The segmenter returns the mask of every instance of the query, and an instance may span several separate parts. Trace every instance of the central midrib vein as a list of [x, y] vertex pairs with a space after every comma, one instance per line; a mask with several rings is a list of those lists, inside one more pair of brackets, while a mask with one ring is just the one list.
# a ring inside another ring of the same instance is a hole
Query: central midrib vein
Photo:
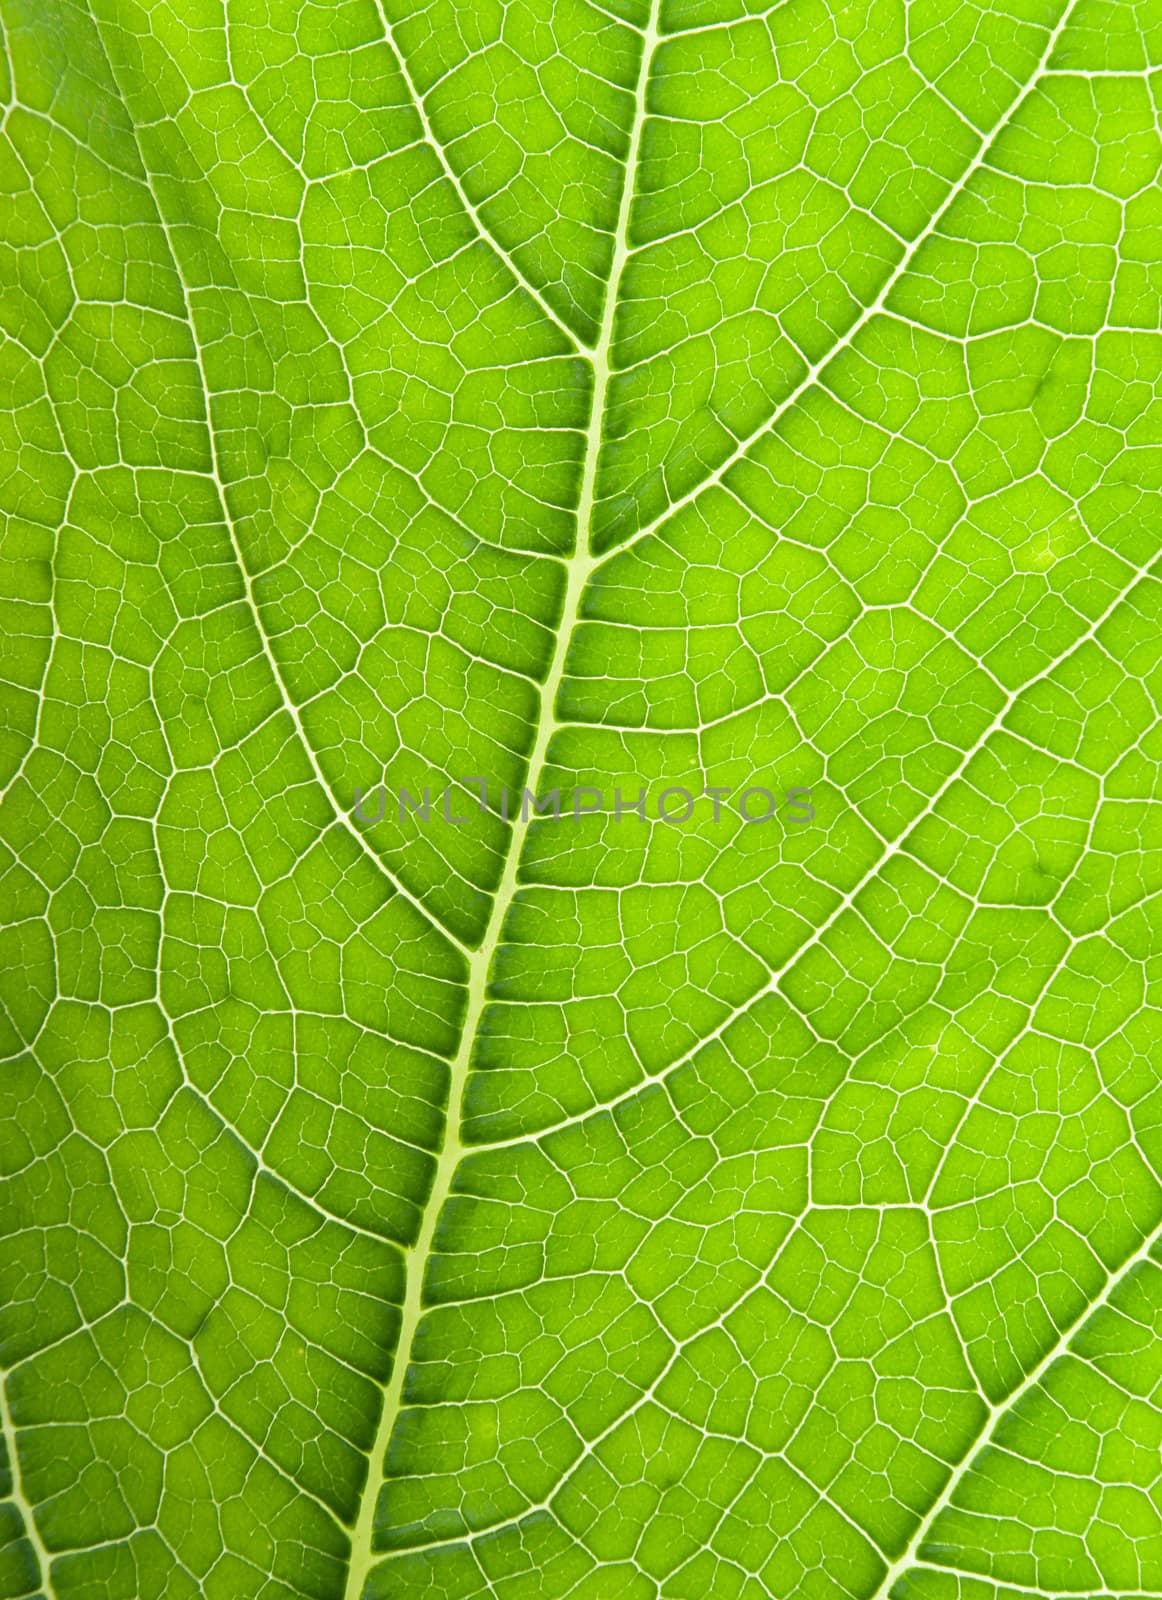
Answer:
[[[531, 817], [522, 813], [513, 823], [503, 871], [482, 943], [470, 958], [467, 1004], [459, 1048], [452, 1064], [444, 1140], [417, 1240], [407, 1253], [405, 1293], [396, 1356], [369, 1461], [369, 1472], [353, 1534], [345, 1598], [358, 1600], [376, 1556], [373, 1551], [375, 1511], [383, 1479], [383, 1465], [391, 1435], [402, 1408], [403, 1389], [423, 1309], [421, 1293], [440, 1215], [463, 1156], [469, 1151], [460, 1140], [461, 1115], [470, 1062], [487, 996], [488, 974], [517, 885], [518, 870]], [[620, 283], [629, 253], [628, 235], [650, 71], [658, 39], [659, 0], [651, 0], [638, 70], [626, 163], [606, 293], [597, 342], [590, 353], [593, 379], [576, 521], [575, 548], [567, 566], [566, 592], [552, 660], [541, 693], [535, 736], [528, 764], [527, 786], [535, 795], [547, 761], [549, 744], [556, 727], [554, 709], [586, 586], [597, 563], [590, 551], [598, 462], [610, 372], [610, 354]]]

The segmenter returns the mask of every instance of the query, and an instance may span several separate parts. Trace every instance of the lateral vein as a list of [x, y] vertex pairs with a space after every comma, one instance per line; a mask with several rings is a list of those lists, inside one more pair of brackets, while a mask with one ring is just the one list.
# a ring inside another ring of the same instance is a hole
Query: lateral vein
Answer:
[[445, 177], [451, 185], [481, 240], [495, 251], [519, 286], [533, 299], [541, 311], [566, 338], [575, 351], [585, 351], [589, 348], [581, 338], [555, 310], [547, 298], [530, 280], [484, 221], [477, 206], [472, 202], [430, 123], [424, 99], [412, 76], [406, 57], [395, 36], [395, 30], [388, 16], [383, 0], [376, 0], [376, 7], [385, 39], [396, 60], [415, 109], [420, 119], [425, 142], [433, 152]]
[[644, 541], [707, 491], [722, 483], [731, 468], [738, 464], [761, 438], [768, 434], [794, 406], [817, 383], [837, 357], [852, 346], [862, 331], [876, 316], [887, 312], [887, 302], [896, 286], [911, 268], [923, 246], [936, 232], [978, 171], [985, 165], [996, 141], [1043, 79], [1058, 42], [1079, 1], [1067, 0], [1056, 24], [1051, 29], [1043, 51], [1024, 87], [990, 130], [982, 136], [976, 152], [921, 231], [908, 244], [873, 301], [862, 309], [843, 334], [834, 340], [762, 422], [739, 441], [718, 466], [670, 503], [662, 512], [605, 553], [606, 561]]
[[1068, 1353], [1075, 1336], [1108, 1303], [1119, 1286], [1140, 1266], [1152, 1258], [1152, 1251], [1162, 1238], [1161, 1221], [1145, 1236], [1137, 1249], [1117, 1268], [1110, 1272], [1100, 1293], [1087, 1303], [1015, 1389], [998, 1404], [990, 1406], [982, 1429], [952, 1469], [943, 1489], [916, 1528], [904, 1551], [888, 1570], [870, 1600], [888, 1600], [895, 1584], [907, 1569], [916, 1563], [920, 1551], [941, 1512], [948, 1506], [956, 1490], [985, 1449], [990, 1445], [1001, 1422], [1041, 1380], [1058, 1359]]

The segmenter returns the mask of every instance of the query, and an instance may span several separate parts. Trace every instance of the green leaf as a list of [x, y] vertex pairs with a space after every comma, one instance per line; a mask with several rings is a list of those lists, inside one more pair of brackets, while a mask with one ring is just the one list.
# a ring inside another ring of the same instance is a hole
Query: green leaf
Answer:
[[1144, 1600], [1162, 1593], [1162, 609], [1157, 575], [1162, 517], [1162, 6], [1150, 0], [248, 0], [3, 0], [0, 835], [0, 1283], [0, 1597], [67, 1600]]

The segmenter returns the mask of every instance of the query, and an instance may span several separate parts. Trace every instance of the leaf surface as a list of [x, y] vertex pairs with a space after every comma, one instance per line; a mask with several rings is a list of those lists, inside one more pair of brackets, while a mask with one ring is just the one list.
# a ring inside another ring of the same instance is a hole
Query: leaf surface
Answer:
[[[228, 0], [3, 0], [2, 584], [0, 1154], [0, 1597], [54, 1600], [842, 1600], [1142, 1600], [1162, 1593], [1162, 1037], [1159, 1014], [1162, 381], [1159, 6], [1130, 0], [611, 0]], [[521, 806], [521, 793], [561, 797], [560, 819]]]

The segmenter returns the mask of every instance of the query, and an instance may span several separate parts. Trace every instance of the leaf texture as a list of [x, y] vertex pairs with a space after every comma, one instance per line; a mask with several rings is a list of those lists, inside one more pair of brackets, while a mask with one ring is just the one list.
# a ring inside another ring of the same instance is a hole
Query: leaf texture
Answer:
[[[0, 287], [2, 576], [0, 1156], [0, 1597], [73, 1600], [1145, 1600], [1162, 1594], [1162, 725], [1162, 296], [1162, 5], [1150, 0], [94, 0], [5, 0]], [[745, 791], [811, 801], [757, 824], [739, 814]], [[484, 805], [394, 806], [476, 782]], [[519, 808], [521, 790], [562, 796], [561, 819]], [[681, 789], [699, 798], [688, 821], [658, 812]]]

